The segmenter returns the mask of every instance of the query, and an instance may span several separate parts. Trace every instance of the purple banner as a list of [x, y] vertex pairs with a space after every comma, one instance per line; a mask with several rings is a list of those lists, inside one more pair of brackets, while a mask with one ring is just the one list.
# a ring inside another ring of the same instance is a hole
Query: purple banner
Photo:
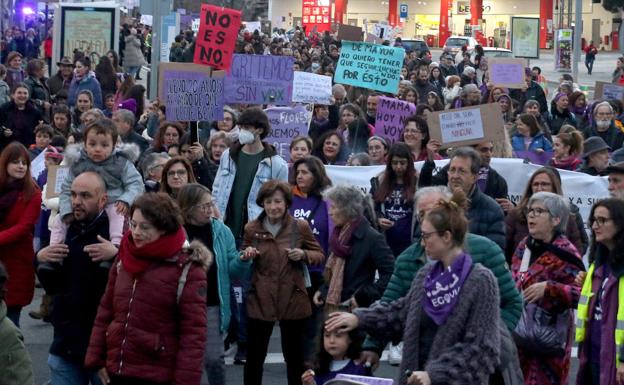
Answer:
[[515, 158], [525, 159], [534, 164], [543, 165], [547, 165], [553, 157], [554, 153], [552, 152], [546, 152], [524, 151], [514, 151], [513, 153]]
[[407, 118], [416, 113], [416, 108], [413, 103], [410, 103], [393, 98], [389, 98], [380, 96], [378, 99], [376, 114], [375, 131], [375, 135], [385, 138], [388, 142], [389, 145], [399, 141], [404, 129]]
[[224, 83], [223, 78], [211, 78], [204, 72], [197, 72], [168, 70], [163, 73], [164, 83], [164, 87], [163, 92], [165, 96], [166, 114], [166, 119], [172, 121], [203, 121], [222, 120], [224, 103], [223, 101]]
[[285, 160], [290, 161], [290, 144], [293, 139], [299, 136], [307, 136], [312, 115], [312, 111], [304, 105], [298, 105], [294, 107], [276, 107], [264, 109], [268, 116], [271, 128], [270, 134], [266, 137], [265, 141], [275, 146], [277, 153], [282, 156]]
[[293, 69], [294, 58], [285, 56], [233, 54], [230, 72], [226, 78], [225, 91], [225, 103], [232, 103], [257, 104], [290, 105], [292, 97]]

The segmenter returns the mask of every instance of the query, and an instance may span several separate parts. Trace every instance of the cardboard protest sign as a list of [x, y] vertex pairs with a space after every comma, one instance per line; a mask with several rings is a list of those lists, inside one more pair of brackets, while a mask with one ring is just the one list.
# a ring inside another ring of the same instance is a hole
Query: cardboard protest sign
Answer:
[[498, 103], [485, 104], [452, 110], [439, 111], [429, 114], [427, 119], [430, 133], [430, 138], [438, 140], [442, 143], [442, 148], [467, 146], [480, 143], [486, 140], [496, 141], [500, 140], [504, 140], [504, 123], [500, 106]]
[[363, 38], [362, 33], [362, 28], [360, 27], [343, 24], [338, 24], [337, 36], [338, 40], [345, 41], [362, 41]]
[[370, 33], [368, 33], [367, 32], [365, 41], [369, 43], [380, 44], [382, 44], [384, 40]]
[[234, 54], [225, 87], [225, 103], [232, 103], [261, 104], [287, 105], [291, 103], [292, 93], [293, 70], [294, 58], [288, 56], [256, 55]]
[[400, 74], [405, 54], [405, 50], [400, 47], [392, 47], [361, 42], [357, 42], [346, 41], [343, 42], [340, 56], [334, 79], [338, 83], [349, 84], [355, 86], [396, 94], [397, 92], [400, 79]]
[[595, 85], [594, 100], [609, 100], [611, 99], [616, 100], [624, 100], [624, 86], [621, 85], [597, 81]]
[[307, 136], [312, 116], [312, 105], [298, 105], [294, 107], [274, 107], [263, 110], [267, 113], [271, 127], [271, 133], [266, 137], [265, 141], [275, 146], [278, 154], [288, 161], [290, 160], [290, 152], [289, 147], [293, 139], [299, 136]]
[[223, 116], [224, 96], [224, 79], [225, 73], [221, 71], [212, 71], [211, 67], [189, 63], [159, 63], [159, 97], [166, 107], [166, 119], [173, 121], [201, 121], [222, 120]]
[[375, 127], [375, 135], [385, 138], [389, 145], [399, 141], [404, 129], [407, 118], [416, 113], [416, 107], [413, 103], [409, 103], [398, 99], [379, 96], [377, 104]]
[[331, 104], [332, 90], [332, 77], [299, 71], [294, 72], [292, 101], [295, 102], [319, 104], [327, 105]]
[[218, 69], [229, 69], [234, 51], [236, 40], [241, 23], [241, 11], [205, 4], [201, 4], [200, 25], [195, 44], [194, 63], [208, 65]]
[[490, 58], [488, 61], [489, 81], [495, 86], [520, 89], [526, 87], [525, 78], [525, 74], [526, 60], [519, 58]]
[[69, 172], [69, 168], [65, 166], [59, 166], [53, 165], [48, 168], [48, 176], [46, 190], [46, 199], [57, 197], [60, 195], [62, 186]]

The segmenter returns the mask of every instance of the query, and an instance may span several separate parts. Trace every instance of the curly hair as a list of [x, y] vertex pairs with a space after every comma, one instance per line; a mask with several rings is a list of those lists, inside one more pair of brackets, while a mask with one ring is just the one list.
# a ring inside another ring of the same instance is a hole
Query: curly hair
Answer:
[[177, 231], [183, 222], [181, 212], [179, 207], [175, 200], [167, 194], [160, 192], [150, 192], [140, 196], [135, 200], [130, 209], [130, 218], [136, 210], [140, 210], [142, 215], [157, 229], [166, 233], [164, 234], [171, 234]]

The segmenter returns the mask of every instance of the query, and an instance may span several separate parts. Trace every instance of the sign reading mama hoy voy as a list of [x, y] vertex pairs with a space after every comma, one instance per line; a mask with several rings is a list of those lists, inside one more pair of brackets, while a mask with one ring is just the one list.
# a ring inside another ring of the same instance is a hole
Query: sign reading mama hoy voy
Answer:
[[345, 41], [342, 44], [341, 52], [334, 79], [336, 83], [349, 84], [355, 86], [396, 94], [397, 92], [400, 79], [400, 72], [402, 67], [405, 54], [405, 50], [400, 47], [392, 47], [369, 43]]

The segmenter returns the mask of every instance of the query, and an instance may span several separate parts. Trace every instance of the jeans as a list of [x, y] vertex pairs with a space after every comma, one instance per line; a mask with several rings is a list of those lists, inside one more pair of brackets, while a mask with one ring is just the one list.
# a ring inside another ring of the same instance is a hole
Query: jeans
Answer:
[[[244, 369], [244, 385], [262, 385], [263, 367], [267, 353], [268, 346], [273, 329], [274, 322], [248, 318], [249, 334], [248, 332], [247, 359]], [[283, 320], [279, 321], [281, 333], [281, 344], [283, 353], [287, 368], [288, 385], [301, 385], [301, 376], [304, 371], [304, 367], [303, 363], [304, 357], [304, 337], [303, 337], [306, 321], [306, 319], [298, 320]]]
[[48, 365], [51, 371], [51, 384], [56, 385], [88, 385], [89, 381], [93, 385], [102, 385], [96, 372], [87, 370], [80, 364], [75, 363], [58, 356], [50, 354], [48, 358]]
[[16, 305], [18, 306], [11, 306], [7, 307], [7, 311], [6, 315], [19, 329], [20, 325], [19, 321], [21, 313], [22, 307], [22, 306]]
[[591, 74], [593, 70], [594, 59], [590, 60], [587, 60], [585, 61], [585, 65], [588, 71], [588, 74], [592, 75]]
[[127, 73], [131, 75], [136, 79], [136, 77], [138, 77], [141, 66], [129, 66], [125, 68]]
[[226, 385], [224, 353], [223, 335], [220, 330], [220, 306], [209, 306], [207, 309], [207, 338], [204, 353], [204, 366], [207, 376], [209, 385]]

